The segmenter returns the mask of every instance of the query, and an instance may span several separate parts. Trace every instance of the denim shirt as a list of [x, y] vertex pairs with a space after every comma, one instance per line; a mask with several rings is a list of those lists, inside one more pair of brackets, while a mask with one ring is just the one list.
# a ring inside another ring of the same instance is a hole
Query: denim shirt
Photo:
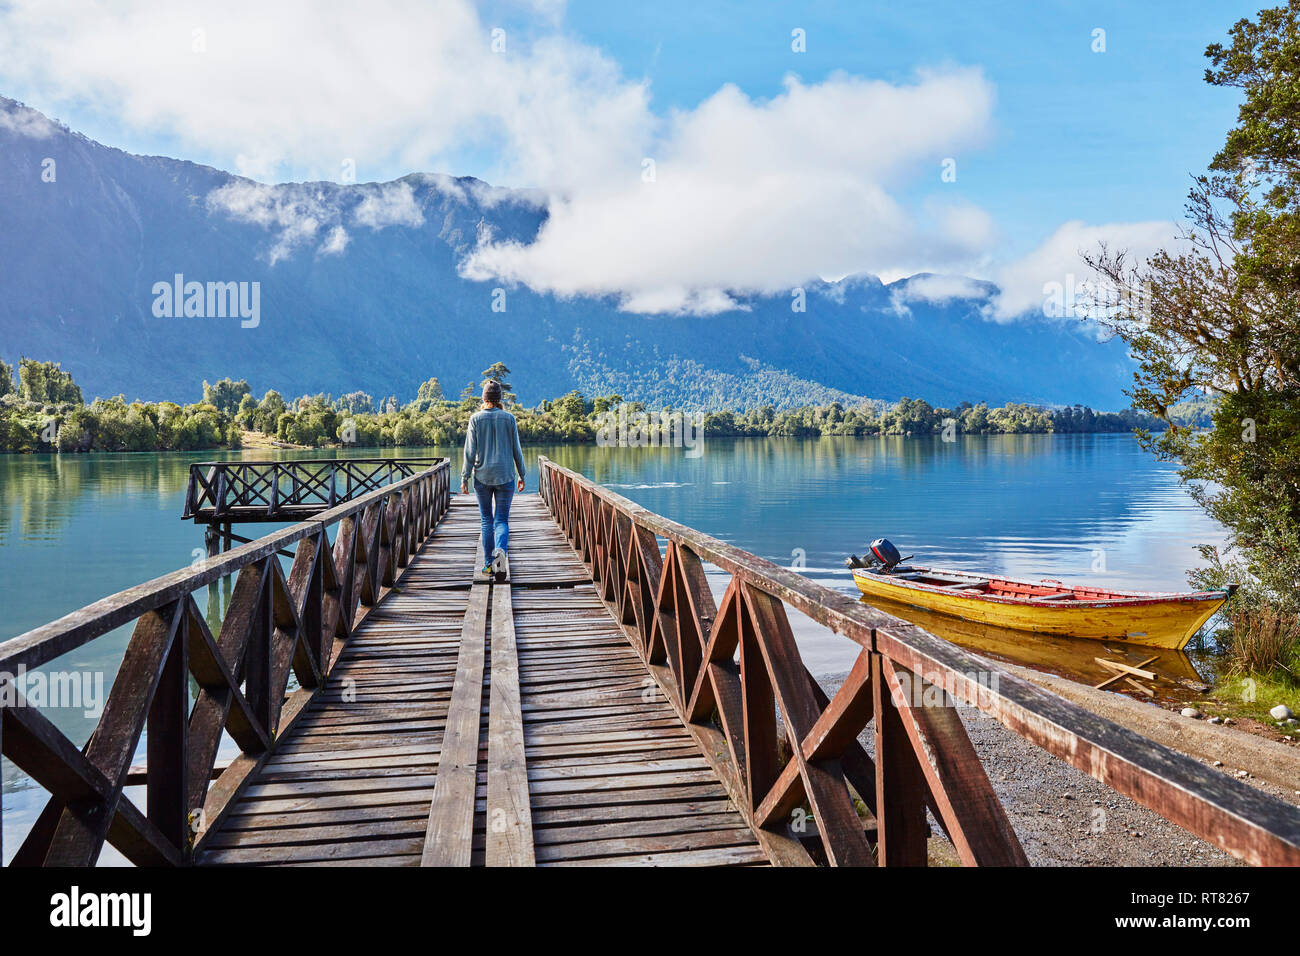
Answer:
[[465, 442], [462, 480], [467, 482], [471, 474], [484, 485], [503, 485], [513, 481], [515, 467], [521, 479], [525, 476], [526, 470], [515, 417], [502, 409], [490, 408], [475, 413], [470, 419]]

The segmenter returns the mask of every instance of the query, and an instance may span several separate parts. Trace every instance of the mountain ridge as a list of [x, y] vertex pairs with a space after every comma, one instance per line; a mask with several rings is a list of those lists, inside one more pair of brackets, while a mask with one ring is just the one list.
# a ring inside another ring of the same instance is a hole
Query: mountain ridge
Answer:
[[[588, 393], [611, 391], [659, 405], [746, 407], [918, 396], [939, 404], [984, 400], [1120, 408], [1131, 365], [1120, 343], [1097, 343], [1085, 326], [1042, 320], [996, 324], [980, 315], [995, 286], [955, 276], [984, 297], [933, 302], [909, 292], [935, 277], [922, 274], [886, 284], [867, 274], [805, 284], [806, 313], [792, 312], [790, 295], [734, 294], [741, 308], [706, 317], [622, 313], [613, 297], [562, 299], [517, 286], [462, 278], [459, 264], [484, 237], [530, 243], [547, 220], [544, 198], [537, 190], [496, 187], [474, 178], [415, 172], [390, 182], [263, 184], [191, 161], [137, 155], [99, 143], [0, 96], [0, 356], [59, 360], [92, 395], [155, 399], [196, 399], [202, 381], [230, 376], [289, 394], [364, 391], [407, 399], [432, 374], [452, 394], [497, 359], [516, 370], [511, 383], [528, 403], [576, 388]], [[254, 328], [227, 317], [166, 318], [153, 315], [154, 287], [180, 273], [189, 281], [259, 283], [260, 317]], [[44, 163], [55, 160], [55, 181], [43, 182]]]

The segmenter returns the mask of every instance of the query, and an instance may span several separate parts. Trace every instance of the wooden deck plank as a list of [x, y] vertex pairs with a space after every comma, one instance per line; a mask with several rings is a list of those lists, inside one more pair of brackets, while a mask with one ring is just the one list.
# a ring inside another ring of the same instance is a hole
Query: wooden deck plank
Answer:
[[[324, 689], [204, 844], [200, 865], [518, 865], [756, 865], [767, 858], [701, 752], [700, 745], [654, 688], [653, 680], [592, 586], [589, 574], [536, 495], [521, 495], [512, 509], [509, 583], [473, 583], [479, 526], [473, 498], [455, 496], [447, 516], [404, 570], [396, 589], [367, 615], [345, 647]], [[518, 823], [493, 831], [493, 814]]]
[[491, 679], [488, 744], [486, 843], [485, 856], [487, 866], [531, 866], [535, 864], [529, 797], [529, 775], [526, 762], [520, 701], [520, 677], [516, 648], [510, 583], [493, 584], [491, 647]]
[[479, 751], [486, 644], [487, 613], [490, 588], [485, 584], [474, 584], [463, 626], [455, 681], [449, 706], [440, 760], [421, 861], [421, 866], [468, 866], [470, 862]]

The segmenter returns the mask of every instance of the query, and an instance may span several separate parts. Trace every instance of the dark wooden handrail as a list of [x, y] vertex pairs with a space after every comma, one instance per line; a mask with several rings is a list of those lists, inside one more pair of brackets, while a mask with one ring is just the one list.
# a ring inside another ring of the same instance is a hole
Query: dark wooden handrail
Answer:
[[204, 522], [229, 522], [280, 521], [307, 518], [424, 470], [443, 459], [431, 458], [339, 458], [274, 461], [247, 461], [199, 462], [190, 464], [183, 518]]
[[[133, 621], [134, 629], [97, 726], [84, 748], [78, 748], [12, 688], [0, 700], [0, 751], [50, 793], [50, 799], [12, 860], [15, 865], [93, 865], [107, 841], [136, 864], [185, 864], [322, 686], [353, 630], [392, 587], [398, 575], [450, 506], [450, 465], [439, 458], [421, 470], [260, 539], [108, 597], [0, 645], [0, 678], [41, 665]], [[212, 631], [194, 599], [194, 591], [233, 575], [236, 579], [219, 629]], [[123, 793], [142, 734], [146, 742], [147, 813], [139, 810]], [[218, 747], [226, 733], [240, 746], [240, 754], [213, 780]], [[293, 545], [293, 562], [286, 575], [278, 556]], [[199, 687], [191, 708], [190, 680]], [[291, 671], [300, 687], [287, 691]]]
[[[1041, 748], [1243, 860], [1260, 865], [1300, 865], [1300, 810], [1104, 719], [888, 613], [658, 514], [541, 457], [539, 487], [552, 513], [594, 576], [595, 585], [706, 754], [728, 755], [714, 766], [776, 861], [801, 862], [802, 842], [789, 839], [789, 814], [805, 809], [816, 821], [821, 856], [829, 863], [921, 864], [925, 862], [925, 808], [930, 807], [965, 863], [1024, 864], [1025, 857], [952, 705], [954, 698], [973, 706]], [[788, 605], [861, 647], [857, 662], [833, 700], [828, 700], [800, 659], [785, 611]], [[720, 604], [716, 604], [704, 578], [703, 561], [732, 576]], [[874, 722], [876, 757], [869, 757], [856, 738]], [[864, 835], [863, 816], [875, 821], [875, 836]], [[776, 741], [783, 731], [788, 744], [783, 752]], [[854, 806], [852, 790], [869, 811]]]

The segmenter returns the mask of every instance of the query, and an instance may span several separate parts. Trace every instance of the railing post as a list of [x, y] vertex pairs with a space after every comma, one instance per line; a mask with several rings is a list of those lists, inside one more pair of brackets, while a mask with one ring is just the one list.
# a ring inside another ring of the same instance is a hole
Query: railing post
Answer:
[[324, 562], [330, 559], [324, 548], [325, 531], [323, 524], [314, 535], [304, 539], [299, 543], [289, 580], [291, 597], [298, 606], [302, 629], [301, 640], [313, 658], [317, 670], [323, 678], [328, 665], [326, 643], [322, 638], [324, 587]]
[[147, 817], [172, 844], [188, 857], [189, 835], [187, 787], [189, 696], [189, 616], [187, 603], [183, 607], [176, 634], [164, 663], [148, 714], [146, 730], [147, 769], [146, 796]]
[[245, 695], [257, 719], [267, 731], [268, 736], [274, 736], [278, 709], [274, 700], [271, 685], [272, 672], [271, 637], [273, 631], [272, 610], [269, 594], [271, 573], [270, 562], [277, 559], [272, 556], [254, 566], [259, 570], [252, 572], [257, 577], [256, 596], [250, 599], [252, 606], [245, 655]]
[[876, 807], [878, 833], [878, 863], [883, 866], [925, 866], [927, 862], [926, 782], [901, 718], [895, 706], [883, 672], [883, 657], [877, 650], [871, 653], [871, 680], [875, 721]]
[[191, 465], [189, 470], [184, 507], [182, 516], [182, 520], [191, 517], [194, 511], [195, 503], [195, 493], [197, 485], [196, 465]]
[[755, 629], [742, 596], [739, 611], [740, 635], [740, 672], [743, 732], [745, 752], [746, 786], [750, 813], [754, 811], [775, 782], [778, 774], [776, 715], [775, 695], [759, 643], [760, 638]]
[[272, 466], [272, 473], [270, 481], [268, 514], [268, 516], [274, 515], [279, 505], [279, 490], [278, 486], [279, 478], [279, 465], [277, 464]]
[[224, 468], [218, 473], [217, 483], [214, 501], [214, 517], [222, 515], [226, 509], [226, 505], [225, 501], [228, 490], [227, 473]]

